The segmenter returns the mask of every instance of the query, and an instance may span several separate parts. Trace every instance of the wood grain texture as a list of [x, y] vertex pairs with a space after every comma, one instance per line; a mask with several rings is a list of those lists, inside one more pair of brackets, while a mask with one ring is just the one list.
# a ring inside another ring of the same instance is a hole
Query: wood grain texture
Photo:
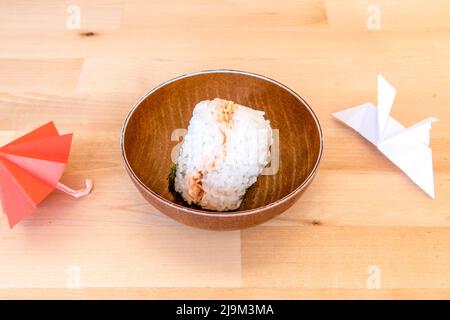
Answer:
[[[409, 298], [450, 298], [449, 250], [450, 240], [450, 110], [450, 80], [449, 5], [447, 0], [418, 1], [308, 0], [215, 0], [131, 1], [107, 0], [78, 1], [81, 8], [81, 30], [67, 30], [67, 1], [42, 0], [36, 1], [5, 1], [0, 7], [0, 142], [6, 142], [52, 119], [62, 133], [74, 132], [73, 150], [62, 182], [77, 187], [86, 176], [94, 179], [95, 189], [89, 197], [77, 201], [55, 191], [31, 217], [10, 231], [3, 213], [0, 220], [0, 298]], [[170, 220], [149, 205], [136, 191], [121, 162], [119, 140], [121, 123], [134, 102], [154, 85], [184, 73], [215, 68], [234, 68], [262, 74], [280, 81], [305, 97], [319, 117], [325, 136], [325, 151], [317, 177], [299, 201], [282, 215], [261, 226], [239, 232], [211, 232], [192, 229]], [[428, 116], [440, 117], [431, 134], [435, 171], [436, 199], [431, 200], [370, 144], [331, 117], [331, 112], [370, 101], [376, 102], [376, 73], [382, 73], [398, 91], [392, 113], [402, 124], [410, 125]], [[370, 4], [378, 5], [381, 15], [381, 30], [367, 30], [367, 9]], [[82, 289], [66, 289], [71, 264], [79, 266]], [[370, 290], [367, 285], [369, 266], [379, 266], [382, 288]]]

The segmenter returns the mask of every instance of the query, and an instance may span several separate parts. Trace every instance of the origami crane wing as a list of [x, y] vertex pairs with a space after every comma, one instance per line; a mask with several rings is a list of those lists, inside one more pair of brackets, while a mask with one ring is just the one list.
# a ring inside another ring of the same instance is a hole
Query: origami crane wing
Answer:
[[379, 150], [403, 171], [421, 188], [431, 197], [435, 197], [433, 172], [432, 151], [429, 146], [430, 140], [430, 131], [432, 123], [436, 122], [439, 120], [431, 117], [416, 124], [409, 128], [405, 129], [389, 138], [384, 140], [377, 146]]
[[7, 215], [11, 227], [32, 213], [38, 204], [43, 200], [56, 188], [75, 196], [81, 196], [89, 193], [92, 187], [92, 180], [86, 180], [86, 188], [78, 191], [73, 190], [59, 183], [67, 163], [73, 134], [59, 135], [52, 121], [51, 122], [0, 148], [0, 194], [3, 210]]
[[369, 103], [334, 113], [333, 114], [336, 118], [348, 125], [372, 143], [388, 158], [403, 171], [421, 188], [431, 197], [435, 198], [432, 156], [432, 152], [429, 146], [431, 124], [439, 120], [432, 117], [424, 120], [408, 128], [406, 128], [401, 124], [390, 116], [390, 112], [395, 98], [396, 90], [380, 75], [378, 75], [378, 103], [376, 107]]

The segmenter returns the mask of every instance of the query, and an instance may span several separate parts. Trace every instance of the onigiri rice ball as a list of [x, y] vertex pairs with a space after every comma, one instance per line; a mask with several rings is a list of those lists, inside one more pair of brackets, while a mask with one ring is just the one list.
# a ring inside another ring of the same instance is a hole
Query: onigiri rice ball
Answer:
[[270, 122], [264, 118], [264, 112], [256, 110], [225, 100], [217, 98], [199, 102], [195, 107], [177, 159], [174, 183], [174, 188], [183, 198], [187, 203], [197, 205], [205, 209], [219, 211], [235, 210], [240, 206], [248, 188], [256, 182], [258, 177], [270, 160], [270, 148], [273, 141]]

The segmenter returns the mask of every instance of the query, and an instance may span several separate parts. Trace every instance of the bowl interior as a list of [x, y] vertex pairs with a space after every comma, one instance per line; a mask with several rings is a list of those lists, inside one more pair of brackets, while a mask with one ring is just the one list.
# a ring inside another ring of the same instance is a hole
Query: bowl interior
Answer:
[[130, 114], [124, 128], [123, 147], [125, 158], [136, 177], [150, 190], [166, 200], [184, 206], [188, 206], [168, 192], [167, 176], [172, 165], [171, 154], [173, 149], [180, 141], [173, 141], [172, 135], [176, 129], [187, 128], [194, 107], [199, 101], [220, 97], [265, 112], [265, 117], [270, 120], [273, 129], [278, 129], [278, 148], [279, 152], [278, 171], [270, 175], [261, 175], [249, 191], [239, 211], [254, 209], [270, 204], [290, 194], [303, 184], [314, 169], [321, 153], [321, 132], [316, 119], [303, 101], [283, 87], [263, 77], [244, 73], [219, 71], [191, 75], [162, 85], [143, 99]]

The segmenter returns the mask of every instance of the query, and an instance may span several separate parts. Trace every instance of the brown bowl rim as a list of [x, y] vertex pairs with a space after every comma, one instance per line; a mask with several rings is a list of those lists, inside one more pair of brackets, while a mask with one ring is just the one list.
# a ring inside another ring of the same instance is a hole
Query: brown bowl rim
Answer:
[[[318, 169], [323, 153], [323, 132], [317, 117], [313, 110], [304, 98], [288, 87], [278, 81], [262, 75], [250, 72], [230, 69], [212, 69], [188, 73], [178, 76], [163, 82], [152, 88], [137, 101], [128, 113], [123, 124], [121, 129], [120, 144], [122, 157], [125, 167], [139, 185], [152, 195], [156, 199], [178, 210], [191, 214], [213, 217], [233, 217], [253, 214], [264, 211], [283, 203], [294, 197], [302, 191], [311, 181], [314, 177]], [[214, 212], [186, 207], [172, 202], [161, 196], [146, 186], [139, 178], [132, 169], [128, 161], [125, 150], [124, 141], [125, 132], [129, 121], [134, 112], [141, 103], [154, 92], [163, 87], [178, 80], [207, 73], [227, 73], [240, 74], [259, 78], [277, 85], [290, 93], [304, 104], [307, 108], [314, 120], [318, 129], [320, 138], [320, 143], [319, 154], [313, 169], [306, 179], [297, 188], [287, 195], [282, 198], [261, 207], [240, 211]]]

